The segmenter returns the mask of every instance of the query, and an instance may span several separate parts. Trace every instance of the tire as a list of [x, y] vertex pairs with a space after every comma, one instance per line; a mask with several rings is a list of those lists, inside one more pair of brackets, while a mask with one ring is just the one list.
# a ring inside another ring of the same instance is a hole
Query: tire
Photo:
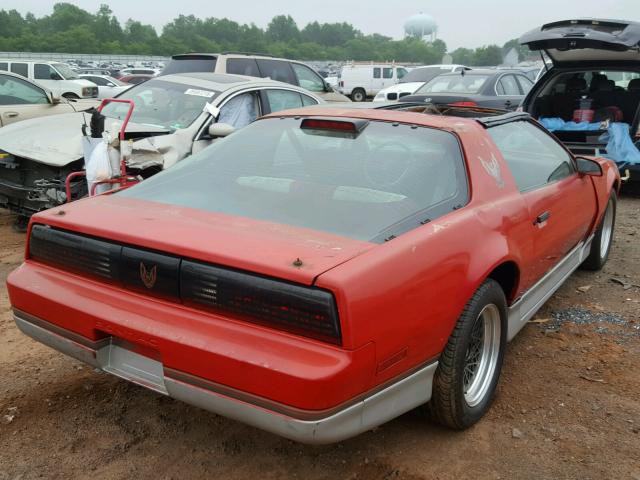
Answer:
[[607, 205], [603, 218], [594, 235], [589, 255], [582, 264], [581, 268], [594, 271], [601, 270], [607, 261], [612, 245], [615, 226], [615, 221], [617, 205], [617, 197], [615, 192], [612, 192]]
[[351, 96], [351, 100], [354, 102], [362, 102], [366, 101], [366, 93], [364, 89], [361, 88], [357, 88], [352, 91]]
[[12, 228], [15, 232], [20, 233], [26, 233], [27, 231], [30, 218], [26, 216], [19, 215], [15, 219], [12, 225]]
[[69, 92], [65, 93], [61, 96], [67, 99], [74, 100], [79, 99], [80, 97], [74, 93]]
[[507, 305], [505, 295], [499, 284], [491, 279], [487, 279], [478, 289], [467, 303], [441, 356], [434, 378], [432, 397], [426, 407], [433, 420], [447, 427], [458, 430], [466, 429], [479, 421], [491, 406], [500, 374], [506, 345], [507, 321]]

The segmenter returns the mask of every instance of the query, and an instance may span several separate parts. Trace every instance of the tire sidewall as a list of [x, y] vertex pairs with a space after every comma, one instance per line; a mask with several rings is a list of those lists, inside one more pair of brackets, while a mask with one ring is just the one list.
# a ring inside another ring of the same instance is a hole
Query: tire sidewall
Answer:
[[[610, 196], [604, 213], [600, 223], [594, 234], [590, 250], [589, 255], [585, 260], [581, 267], [588, 270], [596, 271], [601, 269], [606, 263], [613, 245], [615, 229], [617, 208], [617, 196], [614, 190]], [[600, 252], [603, 238], [604, 222], [609, 208], [613, 208], [613, 215], [611, 236], [609, 240], [609, 244], [606, 252], [603, 257]]]
[[[358, 88], [353, 91], [352, 96], [352, 100], [355, 102], [362, 102], [366, 100], [366, 95], [362, 89]], [[363, 97], [360, 99], [356, 99], [360, 96]]]
[[[469, 426], [478, 421], [486, 412], [492, 403], [500, 375], [506, 346], [507, 324], [508, 313], [504, 294], [501, 287], [494, 280], [488, 280], [481, 287], [470, 303], [469, 307], [461, 319], [463, 323], [462, 328], [462, 340], [456, 349], [454, 361], [456, 376], [455, 383], [457, 404], [456, 406], [464, 425]], [[477, 318], [485, 307], [490, 304], [494, 304], [499, 309], [501, 322], [500, 329], [500, 346], [496, 365], [490, 385], [483, 399], [476, 405], [472, 407], [465, 401], [463, 376], [466, 354], [471, 338], [471, 331]]]
[[[613, 243], [615, 228], [617, 208], [617, 197], [613, 192], [607, 203], [607, 206], [600, 226], [598, 230], [597, 239], [597, 253], [600, 265], [603, 266], [608, 259]], [[613, 211], [613, 215], [611, 227], [611, 234], [608, 246], [604, 256], [600, 255], [600, 249], [603, 239], [604, 223], [607, 213], [611, 207]]]

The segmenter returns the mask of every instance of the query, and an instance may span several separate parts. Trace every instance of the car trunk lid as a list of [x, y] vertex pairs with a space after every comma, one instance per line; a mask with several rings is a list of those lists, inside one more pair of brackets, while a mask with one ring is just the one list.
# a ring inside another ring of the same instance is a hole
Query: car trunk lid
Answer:
[[624, 21], [587, 19], [565, 20], [546, 24], [523, 35], [519, 41], [521, 45], [526, 45], [532, 50], [544, 51], [555, 65], [575, 64], [579, 62], [604, 63], [635, 63], [640, 62], [640, 23]]
[[118, 244], [170, 255], [177, 258], [190, 259], [223, 267], [228, 267], [303, 284], [311, 285], [320, 274], [374, 247], [374, 244], [302, 228], [176, 206], [108, 195], [97, 198], [81, 201], [39, 213], [33, 217], [32, 224], [45, 224], [59, 229]]

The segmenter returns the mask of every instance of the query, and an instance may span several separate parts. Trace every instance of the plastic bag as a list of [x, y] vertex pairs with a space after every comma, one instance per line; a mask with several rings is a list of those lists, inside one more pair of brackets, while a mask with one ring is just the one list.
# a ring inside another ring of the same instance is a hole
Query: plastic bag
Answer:
[[633, 165], [640, 164], [640, 150], [635, 146], [629, 133], [630, 129], [628, 124], [624, 123], [611, 123], [608, 130], [608, 133], [602, 136], [601, 139], [608, 142], [606, 148], [607, 152], [606, 157], [612, 159], [619, 164], [629, 164]]
[[[97, 139], [92, 138], [87, 140], [91, 142], [96, 141], [91, 150], [89, 156], [85, 156], [85, 169], [87, 182], [90, 194], [94, 183], [110, 179], [112, 176], [112, 170], [108, 150], [108, 144], [103, 138]], [[99, 185], [96, 194], [110, 189], [111, 185]]]

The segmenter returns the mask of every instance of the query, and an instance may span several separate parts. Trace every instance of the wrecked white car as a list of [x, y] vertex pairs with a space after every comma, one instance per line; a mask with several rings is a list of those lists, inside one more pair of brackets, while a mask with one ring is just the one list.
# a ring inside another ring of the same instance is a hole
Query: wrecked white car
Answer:
[[[176, 75], [169, 75], [147, 81], [124, 92], [117, 98], [134, 100], [135, 107], [125, 133], [125, 140], [131, 140], [132, 153], [127, 161], [127, 173], [145, 178], [171, 166], [185, 157], [206, 147], [217, 137], [247, 125], [260, 116], [282, 110], [323, 103], [322, 99], [299, 87], [266, 79], [209, 73], [187, 73]], [[70, 173], [83, 170], [82, 128], [90, 122], [90, 113], [71, 113], [28, 120], [0, 129], [0, 204], [18, 215], [18, 223], [24, 223], [31, 214], [66, 202], [65, 180]], [[113, 103], [105, 106], [101, 112], [105, 117], [105, 130], [117, 131], [127, 113], [128, 105]], [[71, 201], [87, 195], [86, 181], [80, 177], [71, 184]]]

